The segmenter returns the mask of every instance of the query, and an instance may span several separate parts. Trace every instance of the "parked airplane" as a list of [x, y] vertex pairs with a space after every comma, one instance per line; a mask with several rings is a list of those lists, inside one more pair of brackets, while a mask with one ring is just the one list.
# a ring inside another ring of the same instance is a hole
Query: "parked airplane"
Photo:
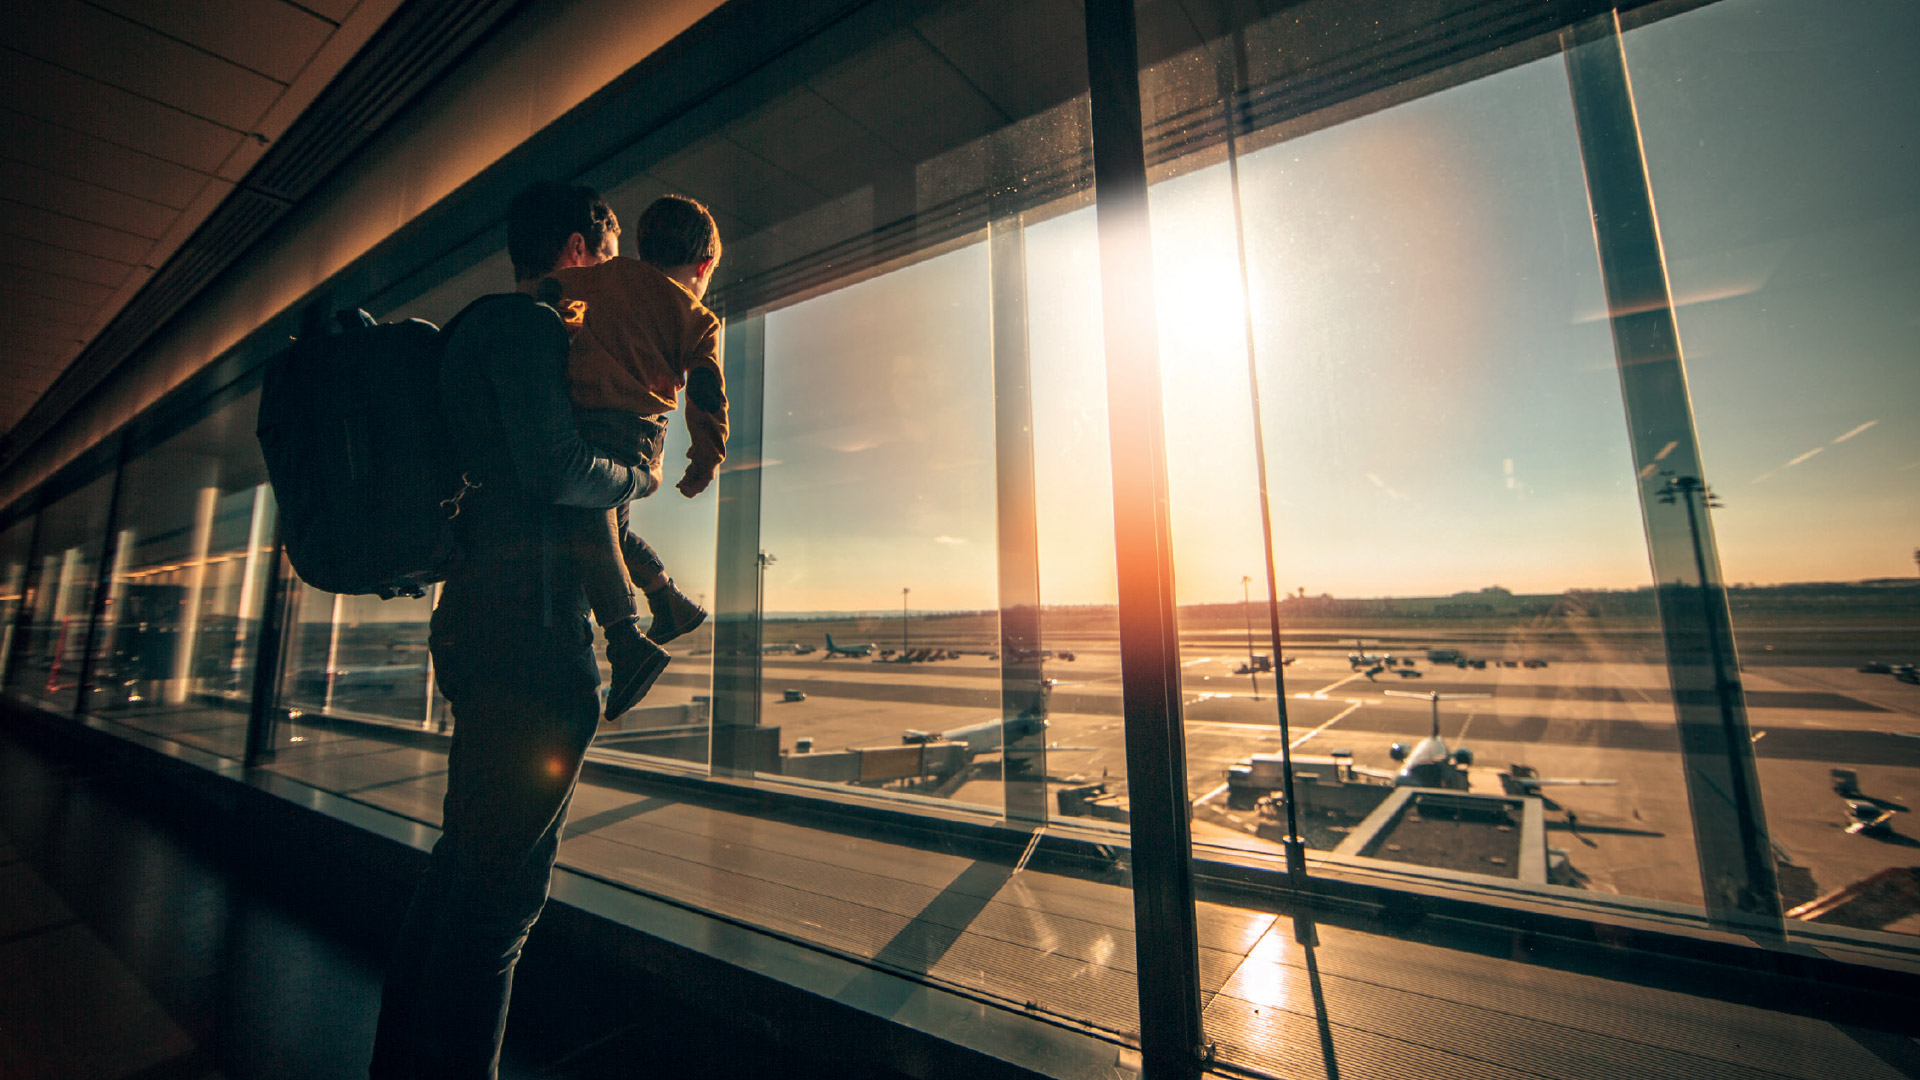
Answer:
[[[1004, 748], [1005, 735], [1010, 731], [1016, 742], [1037, 735], [1043, 737], [1049, 726], [1048, 720], [1042, 716], [1025, 715], [1009, 721], [993, 718], [936, 733], [909, 729], [902, 734], [902, 743], [910, 745], [941, 741], [965, 743], [969, 755], [1000, 753]], [[1094, 751], [1096, 747], [1049, 744], [1047, 750], [1074, 751]]]
[[1374, 654], [1366, 652], [1364, 646], [1364, 639], [1355, 639], [1354, 644], [1357, 651], [1348, 655], [1350, 666], [1355, 669], [1368, 668], [1384, 668], [1393, 666], [1397, 659], [1391, 654]]
[[821, 659], [831, 659], [837, 656], [848, 657], [865, 657], [870, 656], [876, 651], [877, 647], [874, 643], [867, 643], [855, 645], [840, 645], [836, 644], [830, 634], [826, 634], [826, 650]]
[[1430, 735], [1410, 748], [1403, 743], [1394, 743], [1390, 749], [1390, 756], [1402, 765], [1394, 785], [1468, 790], [1468, 768], [1473, 762], [1473, 752], [1464, 746], [1451, 752], [1439, 732], [1438, 705], [1441, 700], [1488, 698], [1490, 694], [1443, 694], [1437, 691], [1422, 693], [1387, 690], [1385, 695], [1429, 700], [1432, 705], [1432, 726]]

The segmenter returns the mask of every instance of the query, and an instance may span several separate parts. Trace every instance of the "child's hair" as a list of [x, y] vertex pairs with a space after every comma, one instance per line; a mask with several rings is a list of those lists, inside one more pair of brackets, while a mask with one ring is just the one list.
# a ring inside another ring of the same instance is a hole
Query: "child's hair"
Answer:
[[637, 253], [641, 259], [658, 267], [669, 268], [699, 263], [720, 257], [721, 246], [716, 223], [705, 206], [694, 199], [669, 194], [656, 200], [640, 214], [637, 230]]
[[618, 235], [621, 229], [612, 210], [592, 187], [540, 180], [522, 190], [512, 201], [508, 210], [508, 247], [517, 280], [532, 280], [552, 272], [571, 234], [581, 233], [589, 252], [599, 252], [608, 234]]

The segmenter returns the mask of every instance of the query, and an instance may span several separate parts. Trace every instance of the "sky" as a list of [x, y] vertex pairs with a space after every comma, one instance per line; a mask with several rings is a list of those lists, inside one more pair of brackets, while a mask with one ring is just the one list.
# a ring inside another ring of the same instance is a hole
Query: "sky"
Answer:
[[[1441, 594], [1498, 584], [1520, 592], [1645, 586], [1650, 576], [1563, 62], [1555, 56], [1243, 155], [1240, 164], [1253, 345], [1261, 387], [1281, 590], [1349, 596]], [[1808, 2], [1729, 0], [1628, 33], [1626, 45], [1709, 481], [1727, 504], [1714, 515], [1726, 581], [1760, 583], [1910, 575], [1920, 536], [1920, 356], [1920, 215], [1916, 215], [1920, 82], [1903, 49], [1920, 36], [1920, 4], [1858, 0], [1841, 17]], [[778, 557], [767, 578], [769, 611], [898, 609], [973, 609], [997, 604], [990, 253], [977, 242], [767, 314], [763, 547]], [[1228, 169], [1218, 163], [1157, 183], [1150, 196], [1178, 601], [1239, 600], [1243, 574], [1263, 582], [1246, 337]], [[1094, 215], [1091, 207], [1032, 223], [1025, 244], [1043, 600], [1061, 604], [1113, 601], [1112, 486]], [[691, 592], [712, 587], [713, 504], [669, 494], [636, 506], [636, 521]]]

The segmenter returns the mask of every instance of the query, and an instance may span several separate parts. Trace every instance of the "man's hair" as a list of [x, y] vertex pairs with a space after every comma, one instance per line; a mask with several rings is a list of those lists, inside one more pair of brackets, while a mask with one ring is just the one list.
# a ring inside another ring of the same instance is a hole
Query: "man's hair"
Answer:
[[598, 252], [608, 236], [620, 234], [620, 226], [611, 208], [591, 186], [540, 180], [519, 192], [508, 207], [508, 248], [517, 281], [539, 278], [553, 271], [571, 234], [581, 234], [589, 252]]
[[637, 253], [642, 260], [661, 268], [679, 267], [718, 258], [722, 251], [716, 223], [705, 206], [694, 199], [676, 195], [668, 195], [657, 199], [642, 212], [638, 225]]

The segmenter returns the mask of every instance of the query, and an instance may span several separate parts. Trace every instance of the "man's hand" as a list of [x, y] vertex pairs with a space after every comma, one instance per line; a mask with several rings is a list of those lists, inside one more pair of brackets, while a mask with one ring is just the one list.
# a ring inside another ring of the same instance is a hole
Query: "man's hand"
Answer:
[[676, 486], [683, 496], [690, 499], [695, 497], [708, 488], [714, 480], [717, 470], [717, 465], [704, 465], [692, 462]]

